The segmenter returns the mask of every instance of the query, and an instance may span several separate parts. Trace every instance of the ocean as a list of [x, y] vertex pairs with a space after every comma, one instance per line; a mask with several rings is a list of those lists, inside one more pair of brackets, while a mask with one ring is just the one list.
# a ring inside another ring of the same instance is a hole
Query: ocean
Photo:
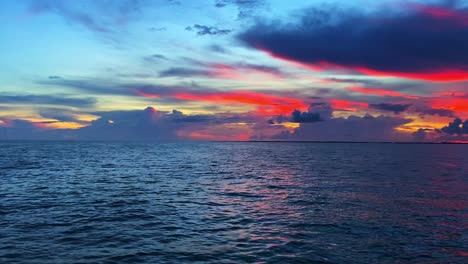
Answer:
[[432, 144], [394, 144], [242, 142], [170, 143], [63, 142], [0, 142], [0, 263], [468, 263], [468, 145]]

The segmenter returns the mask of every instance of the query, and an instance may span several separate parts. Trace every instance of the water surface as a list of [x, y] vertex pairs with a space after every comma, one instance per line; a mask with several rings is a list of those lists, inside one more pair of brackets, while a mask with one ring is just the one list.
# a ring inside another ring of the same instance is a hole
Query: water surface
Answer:
[[7, 263], [246, 263], [468, 263], [468, 145], [440, 145], [280, 143], [188, 143], [172, 144], [37, 142], [2, 142], [0, 146], [0, 263]]

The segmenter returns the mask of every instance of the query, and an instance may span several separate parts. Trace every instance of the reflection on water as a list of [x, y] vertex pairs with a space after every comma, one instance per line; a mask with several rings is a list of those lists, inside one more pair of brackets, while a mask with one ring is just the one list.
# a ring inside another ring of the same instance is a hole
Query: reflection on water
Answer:
[[256, 262], [261, 263], [310, 263], [314, 261], [324, 263], [463, 263], [467, 261], [468, 246], [468, 145], [454, 145], [243, 143], [128, 144], [120, 143], [68, 143], [31, 142], [27, 143], [0, 143], [0, 262], [68, 263], [75, 261], [82, 263], [110, 262], [169, 263], [195, 262], [226, 263]]

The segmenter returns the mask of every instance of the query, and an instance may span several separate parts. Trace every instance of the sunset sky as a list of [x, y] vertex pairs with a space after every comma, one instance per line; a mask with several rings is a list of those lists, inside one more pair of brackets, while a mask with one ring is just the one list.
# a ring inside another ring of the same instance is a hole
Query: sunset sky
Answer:
[[205, 140], [415, 141], [443, 141], [468, 142], [468, 1], [387, 1], [355, 0], [349, 1], [295, 0], [159, 0], [89, 0], [69, 1], [61, 0], [2, 1], [0, 11], [0, 139], [105, 140], [153, 140], [158, 141]]

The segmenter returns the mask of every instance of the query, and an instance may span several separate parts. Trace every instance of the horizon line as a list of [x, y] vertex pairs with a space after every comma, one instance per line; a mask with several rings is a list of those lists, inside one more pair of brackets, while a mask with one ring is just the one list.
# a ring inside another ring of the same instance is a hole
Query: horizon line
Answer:
[[442, 142], [416, 142], [394, 141], [316, 141], [294, 140], [231, 140], [208, 140], [204, 141], [184, 140], [167, 141], [147, 140], [87, 140], [79, 139], [81, 140], [65, 139], [0, 139], [0, 142], [98, 142], [103, 143], [107, 142], [111, 143], [115, 142], [130, 143], [193, 143], [308, 143], [331, 144], [343, 143], [360, 144], [459, 144], [461, 145], [468, 144], [468, 142], [450, 142], [446, 141]]

